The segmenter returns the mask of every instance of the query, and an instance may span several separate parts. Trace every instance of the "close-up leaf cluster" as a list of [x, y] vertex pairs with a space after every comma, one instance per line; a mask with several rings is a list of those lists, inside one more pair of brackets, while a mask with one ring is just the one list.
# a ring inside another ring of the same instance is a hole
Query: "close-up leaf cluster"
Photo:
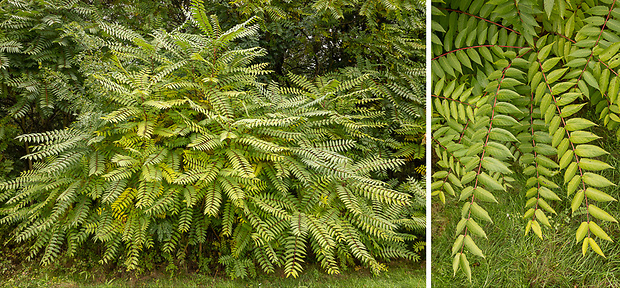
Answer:
[[[485, 1], [436, 1], [432, 6], [431, 62], [432, 84], [432, 133], [433, 157], [437, 160], [432, 173], [432, 194], [438, 202], [446, 202], [446, 197], [453, 197], [460, 205], [448, 209], [460, 209], [461, 215], [455, 231], [448, 231], [441, 237], [453, 237], [452, 256], [453, 274], [464, 273], [471, 282], [472, 275], [471, 262], [485, 257], [485, 251], [479, 248], [496, 220], [488, 212], [490, 206], [498, 202], [497, 197], [505, 192], [523, 194], [522, 229], [512, 232], [536, 236], [544, 242], [550, 240], [544, 236], [552, 226], [550, 222], [563, 207], [569, 207], [571, 217], [580, 223], [567, 228], [573, 230], [573, 241], [566, 245], [579, 245], [582, 256], [593, 252], [605, 258], [607, 254], [599, 245], [604, 241], [616, 241], [609, 236], [606, 223], [616, 223], [617, 212], [606, 208], [608, 203], [618, 198], [608, 189], [617, 185], [604, 173], [611, 167], [602, 157], [609, 154], [599, 143], [601, 129], [607, 129], [620, 138], [618, 98], [620, 83], [618, 72], [620, 41], [620, 14], [615, 0]], [[514, 179], [524, 177], [524, 185]]]

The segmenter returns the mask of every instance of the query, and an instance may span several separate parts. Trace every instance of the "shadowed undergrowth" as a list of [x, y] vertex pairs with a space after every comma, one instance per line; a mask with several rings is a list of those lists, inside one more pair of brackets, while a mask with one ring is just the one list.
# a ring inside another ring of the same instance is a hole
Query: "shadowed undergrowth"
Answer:
[[100, 266], [86, 270], [75, 269], [75, 265], [70, 268], [56, 267], [41, 268], [36, 265], [28, 266], [16, 271], [9, 277], [0, 279], [0, 287], [153, 287], [404, 287], [425, 287], [425, 277], [424, 262], [418, 263], [407, 261], [389, 263], [389, 270], [377, 276], [372, 276], [367, 269], [352, 269], [339, 275], [328, 275], [316, 265], [309, 265], [298, 278], [285, 278], [282, 268], [273, 274], [260, 274], [254, 279], [240, 279], [232, 280], [220, 274], [182, 273], [172, 276], [164, 268], [141, 274], [131, 273], [125, 273], [122, 269], [116, 270], [107, 270]]

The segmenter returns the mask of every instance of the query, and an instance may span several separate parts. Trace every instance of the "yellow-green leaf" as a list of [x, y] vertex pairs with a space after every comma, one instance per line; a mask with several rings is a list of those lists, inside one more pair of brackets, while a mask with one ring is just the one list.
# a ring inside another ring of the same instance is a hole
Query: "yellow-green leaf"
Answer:
[[471, 218], [467, 220], [467, 226], [468, 230], [477, 235], [482, 237], [487, 238], [487, 235], [479, 224], [475, 222], [476, 221], [472, 218]]
[[477, 187], [474, 191], [474, 194], [475, 198], [481, 201], [489, 202], [493, 202], [497, 203], [497, 201], [493, 194], [481, 187]]
[[488, 222], [493, 223], [492, 219], [489, 215], [487, 211], [480, 206], [475, 202], [470, 207], [472, 213], [479, 218]]
[[604, 155], [609, 153], [603, 149], [597, 146], [593, 145], [586, 144], [576, 145], [575, 152], [576, 154], [581, 157], [596, 157]]
[[577, 163], [576, 162], [572, 162], [567, 168], [564, 173], [564, 183], [568, 183], [576, 174], [578, 167]]
[[561, 197], [560, 199], [559, 196], [548, 188], [543, 186], [541, 186], [538, 191], [543, 198], [551, 200], [561, 201]]
[[456, 254], [462, 247], [463, 245], [464, 239], [464, 235], [460, 234], [458, 237], [455, 241], [452, 247], [452, 255]]
[[542, 240], [543, 239], [542, 235], [542, 231], [540, 226], [538, 222], [536, 220], [532, 220], [531, 223], [531, 228], [534, 233]]
[[611, 196], [610, 195], [595, 188], [589, 187], [585, 190], [585, 195], [590, 199], [601, 202], [616, 201], [616, 199]]
[[459, 196], [459, 201], [462, 201], [468, 198], [472, 195], [474, 188], [470, 186], [468, 186], [461, 190], [460, 198]]
[[561, 57], [555, 57], [545, 60], [542, 64], [542, 71], [545, 72], [549, 71], [552, 68], [556, 66], [558, 62], [563, 58]]
[[592, 87], [599, 89], [599, 85], [595, 78], [590, 72], [586, 70], [583, 74], [583, 78], [586, 82], [588, 84]]
[[588, 227], [589, 227], [588, 223], [584, 221], [585, 222], [582, 222], [576, 232], [576, 237], [577, 243], [581, 241], [586, 235], [588, 231]]
[[549, 54], [550, 51], [553, 46], [554, 43], [550, 43], [552, 44], [549, 44], [540, 49], [537, 56], [539, 58], [537, 59], [541, 61], [545, 59], [546, 59]]
[[556, 95], [557, 95], [566, 91], [576, 85], [574, 84], [576, 83], [567, 82], [563, 82], [554, 85], [551, 90], [551, 94]]
[[562, 169], [566, 168], [573, 160], [574, 158], [573, 151], [571, 150], [567, 150], [561, 158], [559, 162], [559, 168]]
[[465, 235], [464, 242], [465, 246], [469, 251], [475, 255], [485, 258], [485, 257], [482, 252], [482, 251], [474, 242], [472, 238], [468, 235], [466, 237]]
[[592, 204], [588, 204], [588, 212], [594, 217], [598, 219], [611, 222], [615, 222], [617, 223], [618, 221], [608, 213], [605, 211]]
[[484, 157], [481, 162], [482, 166], [483, 167], [487, 170], [493, 172], [499, 172], [505, 174], [511, 174], [512, 172], [503, 162], [499, 160], [492, 157]]
[[613, 242], [613, 241], [604, 230], [597, 225], [594, 221], [590, 221], [588, 224], [589, 229], [593, 234], [602, 239]]
[[487, 174], [483, 172], [482, 173], [478, 175], [478, 180], [483, 184], [489, 189], [494, 190], [500, 190], [505, 191], [505, 188], [496, 180]]
[[617, 53], [620, 48], [620, 42], [615, 42], [606, 49], [599, 55], [599, 59], [604, 62], [609, 60], [610, 59]]
[[457, 224], [456, 228], [456, 232], [455, 235], [457, 235], [461, 234], [461, 233], [465, 227], [467, 223], [467, 219], [462, 218]]
[[525, 235], [527, 235], [531, 229], [532, 223], [532, 221], [528, 221], [526, 227], [524, 236]]
[[517, 138], [510, 132], [504, 129], [496, 127], [492, 128], [490, 133], [489, 138], [494, 140], [512, 142], [518, 142]]
[[579, 162], [579, 167], [586, 170], [593, 171], [598, 171], [613, 168], [612, 166], [604, 162], [598, 160], [586, 158], [581, 158]]
[[581, 185], [581, 176], [577, 175], [575, 175], [569, 182], [567, 186], [567, 194], [568, 196], [572, 195], [572, 193], [576, 191], [576, 190], [580, 183]]
[[[529, 209], [524, 213], [523, 218], [526, 219], [527, 219], [533, 216], [535, 212], [533, 211], [536, 211], [532, 208]], [[535, 203], [536, 198], [530, 198], [534, 200]]]
[[461, 253], [460, 262], [461, 270], [462, 268], [465, 272], [467, 276], [469, 281], [471, 282], [471, 268], [469, 264], [469, 262], [466, 258], [466, 255], [463, 253]]
[[589, 240], [591, 238], [587, 237], [585, 238], [584, 239], [582, 245], [582, 253], [584, 257], [586, 253], [588, 248]]
[[598, 244], [597, 244], [593, 238], [588, 238], [589, 243], [593, 251], [594, 251], [601, 256], [605, 258], [606, 258]]
[[584, 194], [583, 190], [580, 190], [580, 191], [576, 193], [571, 202], [571, 209], [573, 213], [580, 207], [582, 202], [584, 198]]
[[541, 209], [536, 209], [535, 213], [536, 217], [540, 222], [549, 227], [551, 227], [551, 226], [547, 217]]
[[583, 181], [587, 184], [595, 187], [599, 187], [616, 186], [615, 184], [610, 181], [606, 178], [598, 174], [593, 173], [589, 172], [585, 172], [582, 177]]
[[582, 104], [574, 104], [568, 105], [562, 108], [560, 116], [564, 118], [568, 117], [576, 113], [581, 110], [582, 107], [588, 103], [584, 103]]
[[538, 205], [542, 208], [548, 212], [553, 214], [557, 214], [555, 210], [551, 208], [551, 207], [543, 198], [539, 198], [541, 199], [538, 199]]
[[460, 256], [463, 254], [461, 253], [457, 253], [454, 258], [453, 261], [453, 277], [455, 276], [457, 271], [458, 271], [460, 262]]
[[463, 187], [461, 182], [458, 178], [454, 173], [450, 173], [448, 176], [448, 178], [452, 184], [453, 183], [456, 186], [460, 188], [462, 188]]
[[547, 83], [550, 84], [554, 83], [555, 82], [561, 78], [568, 69], [569, 68], [565, 68], [563, 69], [557, 69], [550, 72], [547, 76]]

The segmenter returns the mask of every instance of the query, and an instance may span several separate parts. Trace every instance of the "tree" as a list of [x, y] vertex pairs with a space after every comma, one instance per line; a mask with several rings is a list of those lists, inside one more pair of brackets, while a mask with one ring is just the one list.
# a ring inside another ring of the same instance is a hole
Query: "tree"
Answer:
[[[26, 3], [19, 2], [11, 3], [3, 3], [0, 13], [0, 68], [0, 128], [0, 147], [6, 147], [8, 153], [2, 153], [2, 157], [16, 164], [16, 172], [23, 170], [15, 154], [21, 156], [31, 152], [27, 146], [17, 145], [12, 139], [16, 135], [57, 129], [68, 126], [74, 119], [73, 114], [79, 111], [86, 99], [82, 83], [83, 79], [74, 56], [80, 52], [79, 45], [61, 29], [65, 25], [74, 22], [85, 24], [83, 18], [94, 11], [73, 3], [61, 3], [41, 1], [34, 1]], [[29, 169], [33, 168], [30, 160], [25, 166]]]
[[464, 202], [452, 251], [454, 274], [461, 268], [471, 281], [471, 271], [467, 255], [484, 256], [472, 237], [487, 238], [481, 222], [492, 224], [493, 220], [486, 211], [482, 202], [497, 202], [493, 191], [510, 190], [513, 171], [526, 177], [526, 198], [524, 217], [525, 233], [532, 231], [543, 240], [543, 226], [550, 226], [548, 218], [562, 204], [561, 192], [565, 192], [574, 216], [583, 221], [574, 233], [584, 255], [590, 249], [604, 257], [598, 244], [602, 240], [613, 241], [598, 223], [618, 221], [603, 208], [606, 202], [615, 200], [604, 188], [615, 185], [598, 172], [612, 167], [596, 158], [607, 153], [594, 142], [600, 138], [590, 130], [596, 123], [586, 118], [583, 107], [589, 107], [596, 111], [596, 121], [611, 130], [617, 129], [619, 122], [617, 104], [619, 82], [617, 73], [620, 28], [614, 0], [594, 1], [478, 1], [449, 1], [433, 4], [432, 40], [433, 108], [433, 147], [438, 161], [433, 174], [432, 193], [443, 202], [447, 193]]

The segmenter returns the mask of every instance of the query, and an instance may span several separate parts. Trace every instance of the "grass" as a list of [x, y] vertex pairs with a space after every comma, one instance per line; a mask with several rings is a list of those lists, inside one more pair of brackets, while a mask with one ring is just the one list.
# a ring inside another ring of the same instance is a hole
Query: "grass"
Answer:
[[[620, 224], [596, 221], [616, 243], [596, 239], [607, 258], [600, 257], [590, 249], [584, 257], [581, 251], [581, 243], [576, 243], [575, 232], [581, 222], [585, 220], [585, 215], [571, 215], [570, 203], [565, 190], [555, 191], [563, 200], [551, 204], [559, 215], [552, 215], [551, 223], [553, 227], [543, 227], [544, 241], [531, 232], [524, 236], [526, 221], [522, 217], [526, 200], [524, 185], [526, 179], [518, 174], [512, 188], [508, 192], [494, 193], [499, 203], [481, 203], [489, 213], [494, 222], [483, 226], [488, 236], [488, 240], [476, 237], [474, 239], [487, 258], [467, 255], [472, 267], [472, 283], [468, 281], [461, 269], [453, 278], [451, 250], [455, 237], [456, 224], [459, 220], [462, 204], [451, 197], [447, 199], [445, 205], [435, 203], [432, 207], [432, 287], [620, 287]], [[615, 169], [601, 173], [614, 183], [620, 183], [620, 148], [613, 135], [601, 130], [594, 132], [608, 141], [596, 143], [611, 153], [607, 156], [600, 159], [615, 167]], [[596, 204], [620, 220], [620, 204], [616, 201], [608, 203], [601, 203]], [[620, 198], [620, 188], [617, 186], [605, 191], [616, 198]], [[559, 184], [564, 183], [560, 176], [554, 180]]]
[[220, 276], [214, 276], [196, 273], [172, 276], [168, 274], [154, 271], [147, 275], [139, 275], [124, 273], [112, 273], [102, 274], [92, 270], [87, 272], [66, 270], [68, 268], [30, 266], [14, 272], [10, 277], [0, 278], [0, 287], [95, 287], [99, 288], [116, 287], [309, 287], [425, 287], [425, 276], [424, 263], [415, 263], [407, 261], [400, 261], [389, 264], [389, 270], [377, 276], [373, 276], [365, 269], [352, 269], [339, 275], [328, 275], [316, 265], [309, 265], [297, 279], [285, 278], [281, 270], [271, 274], [260, 274], [254, 279], [237, 279], [233, 280]]

